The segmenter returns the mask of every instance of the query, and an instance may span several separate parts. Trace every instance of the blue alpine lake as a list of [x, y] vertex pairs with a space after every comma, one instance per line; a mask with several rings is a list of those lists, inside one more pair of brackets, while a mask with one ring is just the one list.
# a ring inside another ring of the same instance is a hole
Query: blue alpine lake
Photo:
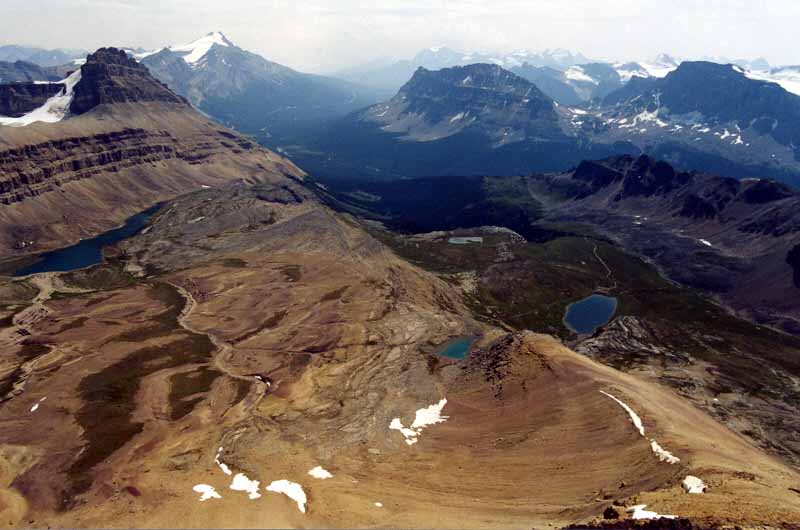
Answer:
[[568, 328], [579, 334], [592, 334], [598, 328], [609, 322], [616, 312], [618, 302], [616, 298], [595, 294], [568, 306], [564, 319], [564, 321]]
[[475, 340], [475, 337], [461, 337], [447, 342], [441, 349], [436, 352], [437, 355], [453, 359], [461, 360], [465, 358]]
[[158, 204], [127, 219], [124, 225], [120, 227], [101, 234], [93, 238], [84, 240], [74, 245], [42, 254], [37, 262], [16, 271], [13, 275], [18, 277], [43, 272], [66, 272], [88, 267], [103, 262], [102, 247], [113, 245], [136, 234], [145, 227], [150, 219], [162, 205]]

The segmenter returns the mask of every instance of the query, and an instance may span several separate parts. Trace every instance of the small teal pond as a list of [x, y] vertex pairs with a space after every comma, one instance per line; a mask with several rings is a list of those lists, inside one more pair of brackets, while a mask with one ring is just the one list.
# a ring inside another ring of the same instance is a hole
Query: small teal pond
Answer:
[[461, 360], [465, 358], [475, 340], [475, 337], [462, 337], [460, 338], [454, 339], [445, 343], [443, 347], [436, 352], [437, 355], [453, 359]]
[[162, 205], [158, 204], [127, 219], [123, 226], [99, 235], [91, 239], [84, 240], [72, 246], [41, 254], [39, 261], [14, 272], [14, 276], [24, 276], [37, 273], [48, 272], [66, 272], [88, 267], [103, 262], [102, 248], [115, 244], [136, 234], [144, 228], [150, 219]]
[[564, 321], [568, 328], [579, 334], [593, 334], [597, 328], [604, 325], [610, 321], [616, 312], [618, 302], [616, 298], [599, 295], [593, 295], [569, 305], [565, 314]]

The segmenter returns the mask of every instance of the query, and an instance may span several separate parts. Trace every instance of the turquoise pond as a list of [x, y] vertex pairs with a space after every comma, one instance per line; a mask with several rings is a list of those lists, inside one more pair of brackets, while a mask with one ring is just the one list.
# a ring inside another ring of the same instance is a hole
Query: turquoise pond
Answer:
[[467, 355], [476, 338], [473, 337], [461, 337], [447, 342], [441, 349], [436, 352], [436, 354], [448, 358], [460, 360], [466, 358]]
[[580, 334], [592, 334], [600, 327], [608, 323], [613, 317], [616, 312], [618, 302], [616, 298], [599, 295], [595, 294], [568, 306], [564, 319], [564, 323], [573, 331]]

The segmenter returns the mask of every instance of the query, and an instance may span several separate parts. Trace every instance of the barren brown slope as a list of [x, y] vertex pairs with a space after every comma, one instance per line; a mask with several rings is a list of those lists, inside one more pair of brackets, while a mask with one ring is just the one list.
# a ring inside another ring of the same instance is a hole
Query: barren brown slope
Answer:
[[[353, 222], [320, 206], [302, 186], [293, 183], [201, 191], [170, 202], [148, 230], [122, 245], [128, 271], [145, 270], [156, 275], [79, 296], [63, 294], [19, 312], [6, 332], [4, 369], [23, 353], [30, 356], [17, 391], [0, 408], [5, 443], [0, 447], [3, 524], [69, 527], [302, 527], [530, 528], [592, 520], [615, 501], [628, 507], [638, 503], [658, 512], [747, 527], [787, 527], [800, 521], [798, 474], [755, 448], [665, 388], [630, 377], [571, 352], [552, 338], [530, 334], [509, 335], [474, 320], [453, 286], [397, 257]], [[482, 334], [481, 343], [466, 362], [457, 363], [431, 354], [446, 339], [468, 333]], [[442, 402], [446, 421], [422, 428], [412, 446], [392, 424], [395, 418], [408, 429], [417, 411]], [[298, 483], [308, 497], [305, 514], [289, 498], [264, 489], [278, 479]], [[111, 263], [91, 272], [58, 276], [70, 285], [88, 287], [101, 269], [113, 277]], [[704, 479], [710, 488], [704, 495], [684, 494], [679, 482], [689, 473]], [[257, 499], [230, 488], [237, 473], [259, 482]], [[624, 401], [641, 417], [647, 437], [641, 435], [622, 406], [601, 391]], [[651, 437], [681, 460], [674, 464], [661, 462], [650, 446]], [[199, 483], [213, 486], [221, 497], [200, 502]], [[323, 481], [307, 474], [317, 465], [334, 475]], [[19, 336], [20, 325], [32, 335]]]
[[287, 176], [301, 177], [303, 173], [289, 161], [260, 147], [250, 140], [207, 119], [151, 77], [146, 69], [117, 50], [103, 49], [94, 54], [82, 68], [82, 78], [75, 89], [71, 117], [54, 124], [37, 123], [26, 127], [0, 127], [0, 253], [5, 254], [38, 251], [60, 246], [114, 227], [127, 217], [158, 202], [195, 189], [236, 179], [252, 182], [282, 181]]

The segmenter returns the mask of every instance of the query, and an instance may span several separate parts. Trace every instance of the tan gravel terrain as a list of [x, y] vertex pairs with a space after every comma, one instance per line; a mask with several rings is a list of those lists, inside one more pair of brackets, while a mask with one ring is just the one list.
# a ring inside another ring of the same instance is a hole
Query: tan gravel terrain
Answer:
[[[104, 286], [86, 284], [87, 275], [65, 274], [43, 305], [48, 313], [25, 328], [30, 335], [3, 353], [4, 366], [13, 367], [25, 350], [35, 364], [21, 391], [0, 406], [3, 443], [0, 453], [0, 517], [4, 525], [75, 527], [295, 527], [536, 528], [596, 520], [615, 501], [621, 517], [636, 503], [659, 513], [689, 517], [698, 522], [785, 529], [800, 521], [797, 473], [751, 445], [669, 390], [601, 365], [569, 350], [551, 337], [524, 333], [510, 335], [473, 319], [456, 287], [405, 262], [365, 233], [358, 224], [319, 205], [300, 184], [290, 181], [256, 187], [234, 186], [197, 192], [169, 204], [155, 217], [149, 230], [122, 244], [120, 258], [100, 267], [110, 269], [121, 263], [130, 271]], [[442, 342], [462, 334], [481, 336], [467, 360], [459, 362], [432, 354]], [[306, 498], [303, 513], [295, 500], [266, 489], [281, 479], [299, 485]], [[699, 476], [709, 487], [703, 495], [686, 494], [680, 484], [687, 475]], [[651, 439], [680, 461], [667, 463], [653, 450]], [[219, 497], [202, 501], [197, 485], [211, 486]], [[308, 475], [318, 465], [333, 476], [324, 480]], [[643, 436], [622, 403], [642, 419]], [[251, 494], [230, 487], [247, 488], [250, 480], [260, 482]]]

